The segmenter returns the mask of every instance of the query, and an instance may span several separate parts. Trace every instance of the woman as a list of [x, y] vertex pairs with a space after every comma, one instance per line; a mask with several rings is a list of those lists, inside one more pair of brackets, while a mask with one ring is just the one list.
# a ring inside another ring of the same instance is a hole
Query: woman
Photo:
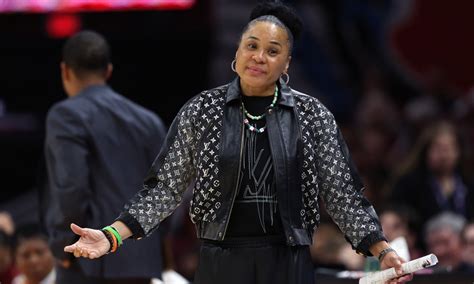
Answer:
[[440, 121], [428, 127], [423, 131], [404, 165], [400, 171], [399, 177], [394, 184], [391, 194], [392, 203], [404, 204], [412, 209], [419, 216], [421, 224], [425, 224], [427, 220], [444, 211], [450, 211], [464, 217], [468, 220], [474, 218], [474, 189], [468, 179], [468, 174], [464, 173], [462, 159], [463, 153], [459, 137], [456, 128], [452, 123], [445, 121]]
[[[346, 147], [330, 112], [316, 99], [290, 89], [287, 85], [289, 78], [287, 71], [290, 63], [294, 37], [298, 35], [301, 23], [291, 10], [280, 4], [260, 4], [253, 10], [250, 21], [243, 31], [232, 68], [239, 76], [231, 83], [202, 93], [193, 98], [181, 109], [170, 129], [166, 143], [153, 165], [144, 187], [130, 203], [114, 224], [101, 230], [84, 229], [72, 224], [72, 230], [82, 238], [64, 249], [78, 257], [95, 258], [116, 250], [121, 239], [130, 237], [139, 238], [150, 234], [180, 203], [183, 193], [191, 181], [195, 182], [190, 214], [202, 243], [195, 283], [314, 283], [314, 275], [308, 248], [312, 240], [312, 233], [319, 222], [318, 195], [323, 198], [331, 215], [357, 251], [363, 254], [380, 256], [382, 267], [395, 267], [400, 270], [402, 261], [385, 241], [374, 211], [361, 194], [362, 187], [349, 159]], [[399, 281], [407, 280], [411, 276], [406, 276]]]

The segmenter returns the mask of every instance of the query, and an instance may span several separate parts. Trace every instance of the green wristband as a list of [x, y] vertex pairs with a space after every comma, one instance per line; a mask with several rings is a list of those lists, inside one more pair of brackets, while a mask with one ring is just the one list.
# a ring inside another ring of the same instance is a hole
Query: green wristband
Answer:
[[114, 227], [110, 226], [107, 226], [102, 229], [105, 230], [106, 230], [111, 233], [117, 238], [118, 246], [121, 246], [122, 244], [122, 239], [120, 235], [116, 229]]

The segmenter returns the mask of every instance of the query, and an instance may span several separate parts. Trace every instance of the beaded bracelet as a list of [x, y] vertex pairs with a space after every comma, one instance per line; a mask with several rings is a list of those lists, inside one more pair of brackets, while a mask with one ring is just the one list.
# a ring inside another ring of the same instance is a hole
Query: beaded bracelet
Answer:
[[389, 247], [384, 249], [380, 252], [380, 253], [378, 257], [379, 262], [383, 262], [382, 261], [386, 254], [390, 252], [395, 252], [396, 254], [396, 252], [393, 248]]
[[118, 247], [120, 247], [122, 244], [122, 239], [120, 235], [116, 229], [114, 227], [110, 226], [107, 226], [102, 229], [103, 230], [105, 230], [109, 232], [114, 235], [118, 243]]
[[108, 251], [107, 254], [111, 252], [115, 252], [117, 248], [117, 242], [115, 238], [115, 236], [108, 231], [106, 230], [101, 230], [101, 231], [106, 237], [109, 242], [110, 246]]

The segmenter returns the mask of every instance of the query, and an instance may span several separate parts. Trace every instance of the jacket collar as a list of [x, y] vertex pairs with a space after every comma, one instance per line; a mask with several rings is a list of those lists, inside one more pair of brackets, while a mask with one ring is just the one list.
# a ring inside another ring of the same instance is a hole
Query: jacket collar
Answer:
[[[278, 104], [290, 107], [294, 107], [294, 98], [291, 89], [282, 81], [284, 80], [279, 79], [278, 86], [279, 84], [280, 92], [281, 96], [278, 101]], [[236, 77], [229, 85], [226, 96], [226, 104], [230, 103], [230, 102], [235, 100], [239, 100], [241, 95], [240, 88], [240, 78]]]
[[93, 95], [97, 93], [104, 93], [106, 89], [107, 90], [110, 90], [110, 87], [106, 84], [93, 84], [95, 85], [91, 85], [84, 88], [76, 95], [71, 98], [83, 96], [88, 96]]

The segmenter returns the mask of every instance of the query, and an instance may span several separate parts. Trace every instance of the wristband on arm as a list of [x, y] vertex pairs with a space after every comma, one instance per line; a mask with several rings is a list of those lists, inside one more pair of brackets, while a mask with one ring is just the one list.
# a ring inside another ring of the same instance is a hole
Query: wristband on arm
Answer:
[[107, 226], [102, 229], [102, 230], [106, 230], [110, 232], [110, 233], [114, 235], [118, 243], [119, 248], [122, 244], [122, 239], [120, 235], [116, 229], [114, 227], [110, 226]]
[[395, 252], [396, 254], [396, 252], [393, 248], [389, 247], [384, 249], [380, 252], [380, 253], [378, 257], [379, 262], [382, 262], [383, 258], [385, 257], [387, 253], [391, 252]]
[[108, 252], [108, 253], [113, 252], [115, 252], [122, 244], [122, 239], [119, 233], [118, 232], [114, 227], [110, 226], [106, 226], [101, 230], [107, 238], [110, 244], [110, 248]]
[[101, 231], [105, 236], [109, 242], [110, 246], [108, 251], [107, 254], [112, 253], [110, 252], [115, 252], [117, 249], [117, 242], [115, 236], [113, 234], [106, 230], [102, 229]]

